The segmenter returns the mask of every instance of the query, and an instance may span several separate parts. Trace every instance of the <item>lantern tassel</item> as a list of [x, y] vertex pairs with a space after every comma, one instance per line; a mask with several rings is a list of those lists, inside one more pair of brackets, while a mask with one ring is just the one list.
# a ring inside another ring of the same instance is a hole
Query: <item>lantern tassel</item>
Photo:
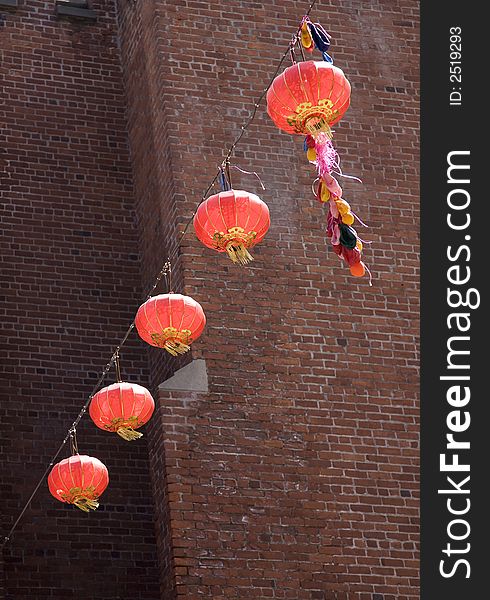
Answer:
[[226, 250], [229, 256], [233, 263], [238, 264], [244, 265], [254, 260], [252, 256], [248, 251], [246, 247], [241, 243], [235, 243], [226, 246]]
[[117, 429], [116, 433], [122, 438], [127, 441], [132, 441], [140, 438], [144, 435], [141, 433], [136, 431], [130, 427], [121, 427]]
[[321, 177], [331, 173], [334, 168], [338, 166], [339, 158], [337, 152], [334, 147], [328, 134], [324, 133], [320, 133], [315, 139], [316, 163], [318, 174]]
[[163, 347], [169, 353], [174, 356], [178, 356], [179, 354], [183, 354], [190, 350], [190, 345], [180, 342], [166, 341]]
[[83, 511], [88, 513], [91, 510], [96, 510], [99, 506], [98, 501], [94, 499], [90, 499], [86, 497], [80, 497], [73, 501], [73, 505]]

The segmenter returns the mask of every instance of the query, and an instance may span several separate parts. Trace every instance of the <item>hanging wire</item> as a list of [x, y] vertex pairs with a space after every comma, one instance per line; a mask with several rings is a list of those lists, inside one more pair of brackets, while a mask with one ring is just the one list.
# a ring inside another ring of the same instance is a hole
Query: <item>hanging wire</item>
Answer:
[[79, 454], [78, 445], [78, 441], [76, 435], [76, 428], [72, 428], [70, 432], [70, 446], [71, 454], [72, 456], [77, 455]]
[[303, 61], [306, 61], [306, 58], [302, 42], [300, 38], [297, 39], [297, 44], [299, 48], [302, 58]]
[[172, 267], [171, 262], [167, 261], [164, 266], [164, 271], [163, 275], [165, 279], [165, 283], [166, 293], [173, 293], [172, 284]]
[[227, 158], [224, 163], [224, 168], [226, 175], [226, 177], [228, 181], [229, 189], [233, 189], [231, 176], [230, 169], [230, 160], [231, 159]]
[[120, 362], [119, 349], [116, 350], [115, 362], [116, 378], [118, 383], [122, 383], [121, 375]]
[[[210, 191], [219, 179], [223, 164], [229, 168], [230, 159], [236, 147], [242, 139], [246, 131], [253, 121], [261, 103], [279, 72], [285, 60], [290, 53], [294, 58], [294, 46], [298, 41], [304, 19], [308, 17], [318, 0], [312, 0], [296, 32], [282, 56], [267, 86], [262, 92], [254, 104], [253, 109], [238, 135], [230, 146], [224, 159], [213, 178], [203, 193], [194, 211], [186, 223], [178, 239], [173, 251], [169, 255], [157, 276], [145, 300], [150, 299], [163, 278], [166, 278], [168, 291], [170, 291], [171, 281], [171, 270], [172, 258], [176, 259], [183, 239], [186, 234], [199, 206], [205, 201]], [[76, 427], [86, 413], [92, 399], [112, 367], [118, 361], [119, 353], [135, 326], [134, 318], [100, 375], [90, 394], [54, 455], [52, 457], [41, 477], [6, 536], [2, 540], [0, 548], [5, 547], [39, 489], [48, 475], [56, 460], [69, 440], [71, 441], [76, 434]]]

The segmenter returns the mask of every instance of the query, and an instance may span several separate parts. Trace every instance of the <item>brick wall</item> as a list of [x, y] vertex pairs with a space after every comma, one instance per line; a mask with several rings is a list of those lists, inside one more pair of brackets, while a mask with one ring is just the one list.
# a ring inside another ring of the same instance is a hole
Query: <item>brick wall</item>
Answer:
[[[6, 555], [7, 597], [21, 598], [34, 590], [40, 598], [186, 598], [286, 598], [302, 600], [394, 600], [418, 598], [418, 4], [412, 0], [320, 3], [313, 14], [333, 34], [332, 55], [353, 84], [352, 106], [334, 133], [344, 172], [362, 177], [363, 185], [345, 179], [345, 196], [370, 228], [364, 236], [375, 243], [364, 254], [374, 273], [374, 286], [351, 277], [325, 242], [325, 209], [312, 199], [309, 188], [314, 175], [301, 150], [302, 140], [277, 131], [262, 108], [235, 155], [236, 165], [259, 173], [267, 188], [263, 193], [254, 177], [233, 173], [234, 185], [260, 194], [271, 210], [272, 228], [255, 253], [256, 261], [243, 270], [199, 244], [190, 231], [174, 269], [174, 290], [190, 294], [203, 305], [209, 322], [205, 333], [193, 347], [192, 358], [206, 359], [210, 393], [160, 392], [158, 408], [144, 439], [149, 445], [112, 440], [84, 421], [82, 443], [108, 464], [113, 478], [102, 510], [87, 518], [53, 505], [44, 487]], [[7, 248], [13, 259], [7, 282], [9, 316], [1, 324], [10, 330], [10, 404], [0, 422], [7, 431], [6, 522], [32, 487], [32, 482], [83, 399], [117, 334], [123, 331], [223, 157], [276, 66], [304, 8], [292, 0], [252, 1], [140, 0], [115, 4], [93, 1], [99, 20], [90, 26], [54, 20], [50, 2], [30, 2], [6, 19], [0, 42], [7, 65], [1, 74], [13, 97], [3, 107], [9, 122], [5, 179], [10, 190], [6, 226], [15, 241]], [[133, 338], [123, 359], [127, 373], [153, 388], [192, 357], [173, 362]], [[151, 528], [152, 494], [155, 507], [157, 547]], [[155, 552], [159, 560], [160, 594], [156, 593]], [[102, 578], [113, 594], [99, 592]], [[69, 591], [76, 577], [80, 592]], [[31, 111], [37, 101], [45, 113]]]
[[[323, 3], [315, 14], [333, 34], [333, 56], [353, 85], [353, 105], [334, 135], [345, 172], [363, 177], [363, 185], [345, 180], [346, 198], [371, 227], [364, 237], [375, 241], [365, 256], [375, 275], [373, 288], [349, 275], [325, 243], [325, 212], [311, 197], [309, 188], [313, 175], [301, 150], [302, 141], [277, 132], [262, 109], [236, 153], [236, 164], [247, 170], [258, 170], [268, 189], [263, 193], [253, 178], [234, 174], [234, 185], [259, 193], [271, 208], [272, 226], [251, 267], [240, 269], [201, 246], [191, 234], [185, 239], [181, 260], [184, 290], [203, 304], [209, 323], [205, 334], [194, 346], [193, 358], [206, 358], [210, 384], [210, 394], [161, 393], [157, 440], [165, 444], [165, 489], [156, 487], [157, 503], [166, 500], [178, 598], [274, 598], [384, 600], [418, 597], [417, 527], [418, 523], [417, 341], [418, 329], [418, 7], [415, 2]], [[166, 131], [166, 159], [153, 162], [164, 178], [173, 177], [173, 205], [168, 196], [161, 201], [177, 223], [187, 219], [275, 66], [297, 23], [298, 2], [188, 2], [149, 2], [121, 9], [124, 23], [146, 20], [141, 40], [151, 38], [151, 78], [158, 109], [151, 116], [154, 130]], [[147, 167], [142, 160], [133, 164], [136, 176]], [[135, 48], [136, 32], [125, 30]]]
[[[165, 116], [165, 103], [161, 87], [163, 79], [160, 74], [162, 69], [158, 53], [159, 41], [155, 34], [156, 15], [153, 2], [138, 3], [119, 3], [118, 19], [122, 61], [127, 101], [128, 129], [134, 177], [134, 194], [142, 261], [141, 274], [144, 290], [150, 289], [158, 273], [169, 255], [176, 255], [176, 241], [178, 237], [178, 228], [172, 165], [172, 149], [168, 141], [167, 122]], [[164, 449], [164, 435], [158, 415], [163, 408], [157, 404], [155, 415], [148, 427], [148, 439], [150, 447], [150, 462], [155, 503], [156, 533], [160, 563], [161, 598], [172, 598], [175, 594], [174, 576]], [[147, 347], [145, 353], [148, 358], [151, 376], [151, 387], [156, 393], [158, 384], [187, 361], [188, 357], [169, 360], [169, 355], [161, 350]], [[178, 260], [172, 265], [172, 282], [176, 291], [182, 288], [182, 272]], [[155, 292], [167, 292], [167, 286], [164, 278]]]
[[[110, 356], [111, 350], [124, 333], [142, 296], [136, 222], [125, 114], [125, 102], [113, 1], [94, 2], [99, 17], [96, 23], [56, 19], [53, 1], [28, 1], [14, 11], [3, 13], [0, 35], [2, 98], [0, 109], [2, 124], [2, 316], [0, 326], [7, 345], [0, 361], [2, 373], [1, 431], [2, 535], [6, 532], [35, 485]], [[111, 481], [98, 512], [88, 515], [54, 501], [44, 483], [5, 552], [5, 598], [10, 600], [56, 598], [64, 600], [142, 598], [154, 600], [158, 595], [158, 575], [146, 439], [132, 444], [98, 430], [86, 416], [79, 428], [79, 451], [97, 456], [109, 467]], [[131, 380], [147, 384], [149, 380], [143, 345], [133, 336], [122, 356], [123, 373]]]

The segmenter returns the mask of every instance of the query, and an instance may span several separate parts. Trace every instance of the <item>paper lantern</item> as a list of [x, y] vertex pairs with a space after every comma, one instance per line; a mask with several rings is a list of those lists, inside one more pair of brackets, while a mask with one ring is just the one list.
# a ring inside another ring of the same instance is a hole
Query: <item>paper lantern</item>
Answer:
[[340, 120], [349, 107], [351, 87], [342, 70], [328, 62], [320, 61], [308, 61], [297, 63], [289, 67], [280, 75], [275, 78], [267, 94], [267, 112], [278, 128], [288, 133], [297, 134], [310, 134], [314, 136], [321, 132], [325, 132], [331, 136], [331, 126]]
[[206, 323], [206, 319], [201, 305], [190, 297], [179, 294], [170, 293], [154, 296], [141, 305], [135, 318], [135, 326], [141, 338], [150, 345], [162, 348], [175, 356], [187, 352], [190, 348], [190, 344], [200, 336]]
[[96, 426], [106, 431], [115, 432], [124, 439], [129, 441], [142, 437], [142, 433], [135, 431], [146, 423], [152, 416], [155, 406], [154, 400], [147, 389], [137, 384], [118, 382], [102, 389], [94, 395], [90, 403], [89, 414]]
[[48, 477], [48, 485], [50, 492], [57, 500], [74, 505], [86, 512], [94, 510], [99, 506], [98, 499], [107, 487], [109, 480], [107, 468], [99, 459], [88, 456], [77, 454], [61, 461], [53, 467]]
[[254, 246], [263, 239], [270, 226], [270, 218], [268, 206], [256, 195], [245, 191], [237, 190], [229, 190], [211, 196], [199, 206], [194, 217], [194, 228], [197, 236], [204, 245], [219, 252], [226, 252], [232, 261], [236, 263], [245, 264], [254, 259], [248, 250]]

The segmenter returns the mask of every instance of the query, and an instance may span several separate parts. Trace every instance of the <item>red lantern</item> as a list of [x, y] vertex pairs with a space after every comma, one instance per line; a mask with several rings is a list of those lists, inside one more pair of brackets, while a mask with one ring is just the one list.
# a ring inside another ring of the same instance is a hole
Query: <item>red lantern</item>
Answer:
[[128, 441], [140, 438], [143, 434], [134, 430], [144, 425], [152, 416], [155, 406], [154, 401], [149, 391], [140, 385], [123, 382], [118, 382], [102, 389], [93, 396], [89, 409], [89, 413], [96, 426], [107, 431], [115, 432], [124, 439]]
[[276, 77], [267, 94], [267, 112], [279, 129], [289, 133], [316, 135], [321, 132], [327, 132], [331, 138], [330, 127], [340, 120], [349, 107], [351, 87], [342, 70], [325, 61], [308, 61], [295, 64], [289, 67], [280, 75]]
[[194, 228], [197, 236], [204, 245], [219, 252], [227, 252], [232, 261], [236, 263], [245, 264], [254, 259], [248, 250], [262, 240], [270, 226], [270, 218], [268, 206], [257, 196], [249, 192], [238, 190], [229, 190], [211, 196], [199, 206], [194, 217]]
[[96, 458], [77, 454], [61, 461], [53, 467], [48, 477], [48, 486], [51, 494], [59, 501], [75, 505], [80, 509], [88, 513], [90, 509], [94, 510], [99, 506], [98, 499], [107, 487], [109, 480], [107, 469], [103, 463]]
[[191, 343], [200, 336], [206, 323], [206, 319], [201, 305], [190, 297], [171, 293], [155, 296], [146, 301], [138, 310], [135, 320], [135, 324], [140, 337], [150, 345], [162, 348], [175, 356], [188, 352]]

